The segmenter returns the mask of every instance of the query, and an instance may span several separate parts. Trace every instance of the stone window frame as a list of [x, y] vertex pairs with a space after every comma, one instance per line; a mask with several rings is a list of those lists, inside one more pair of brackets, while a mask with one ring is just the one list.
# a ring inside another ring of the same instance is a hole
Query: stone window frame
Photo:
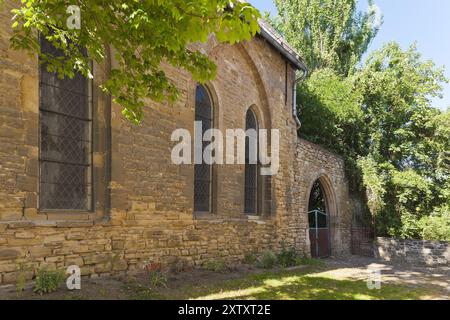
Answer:
[[[199, 212], [195, 211], [194, 198], [192, 198], [193, 211], [193, 215], [194, 219], [215, 219], [220, 218], [219, 213], [218, 215], [217, 197], [216, 198], [218, 186], [217, 183], [218, 169], [216, 164], [211, 165], [210, 202], [210, 212]], [[209, 82], [201, 84], [195, 81], [194, 85], [193, 96], [193, 100], [194, 120], [195, 122], [196, 95], [197, 86], [201, 86], [205, 89], [209, 96], [211, 104], [212, 114], [212, 124], [211, 128], [219, 129], [219, 107], [218, 98], [215, 90], [213, 84]], [[195, 183], [195, 177], [194, 175], [192, 183]], [[195, 176], [195, 169], [193, 169], [193, 173]]]
[[[46, 112], [54, 112], [50, 110], [42, 109], [42, 104], [41, 87], [48, 84], [43, 84], [43, 69], [47, 67], [39, 62], [38, 79], [39, 77], [39, 107], [38, 126], [39, 130], [38, 135], [38, 150], [39, 154], [38, 167], [39, 172], [38, 175], [37, 204], [37, 209], [39, 213], [71, 213], [69, 212], [78, 213], [92, 213], [94, 210], [95, 195], [94, 190], [94, 180], [93, 155], [94, 135], [93, 131], [94, 121], [93, 87], [93, 79], [86, 79], [87, 93], [86, 101], [88, 113], [88, 117], [81, 121], [88, 121], [88, 135], [90, 139], [89, 144], [89, 166], [87, 170], [87, 177], [86, 182], [88, 186], [85, 196], [85, 201], [87, 201], [87, 209], [64, 209], [42, 208], [41, 205], [41, 194], [40, 192], [42, 183], [41, 174], [42, 163], [48, 161], [41, 159], [41, 153], [42, 141], [41, 130], [42, 114]], [[61, 114], [57, 112], [54, 114]], [[63, 160], [61, 163], [65, 163]]]
[[[259, 161], [259, 154], [257, 154], [256, 174], [255, 185], [255, 197], [253, 205], [256, 212], [249, 212], [246, 207], [247, 207], [246, 200], [247, 202], [247, 189], [250, 187], [247, 183], [247, 167], [251, 165], [247, 163], [247, 158], [244, 168], [244, 214], [248, 216], [260, 216], [262, 205], [261, 201], [262, 199], [262, 194], [261, 190], [260, 190], [262, 186], [260, 174], [261, 167]], [[261, 128], [260, 125], [259, 120], [253, 107], [249, 107], [246, 112], [246, 117], [244, 130], [253, 129], [257, 130], [256, 143], [256, 149], [259, 150], [259, 134], [258, 130]], [[249, 114], [255, 122], [255, 128], [247, 128], [248, 124], [247, 122]], [[248, 144], [248, 139], [246, 135], [245, 148], [247, 153]]]
[[[240, 211], [237, 216], [230, 216], [221, 214], [218, 211], [218, 207], [217, 198], [213, 195], [217, 195], [218, 181], [218, 169], [215, 164], [213, 167], [213, 192], [212, 205], [213, 209], [211, 213], [197, 213], [193, 210], [193, 216], [194, 220], [208, 221], [212, 221], [215, 223], [219, 223], [227, 221], [254, 221], [258, 223], [269, 223], [276, 218], [274, 207], [275, 200], [273, 189], [273, 187], [270, 188], [270, 199], [263, 195], [266, 191], [266, 182], [263, 176], [263, 178], [259, 184], [260, 185], [258, 198], [259, 199], [257, 215], [244, 214], [245, 202], [243, 197]], [[263, 129], [270, 129], [270, 115], [263, 114], [260, 109], [256, 104], [252, 104], [249, 108], [242, 108], [243, 112], [240, 118], [241, 122], [241, 127], [245, 129], [245, 121], [247, 110], [251, 108], [257, 119], [259, 127]], [[218, 98], [213, 86], [209, 83], [203, 85], [208, 89], [211, 96], [212, 102], [216, 111], [214, 117], [215, 128], [220, 128], [219, 115], [219, 110], [217, 110], [218, 102]], [[244, 195], [245, 187], [243, 182], [240, 194]], [[267, 176], [272, 186], [274, 182], [272, 176]], [[268, 141], [270, 144], [270, 132], [268, 135]]]
[[[245, 212], [245, 168], [244, 171], [244, 182], [242, 190], [243, 198], [243, 202], [241, 211], [242, 213], [243, 219], [252, 220], [269, 220], [274, 217], [273, 210], [274, 197], [272, 185], [273, 185], [273, 177], [269, 176], [261, 176], [259, 173], [261, 168], [260, 164], [258, 170], [257, 195], [257, 210], [256, 214], [249, 214]], [[250, 107], [246, 108], [242, 117], [244, 130], [246, 126], [246, 116], [248, 111], [251, 110], [256, 118], [258, 129], [264, 129], [271, 130], [270, 116], [265, 114], [260, 107], [253, 103]], [[269, 142], [268, 150], [270, 150], [270, 130], [267, 136], [268, 144]], [[268, 186], [268, 180], [270, 180], [270, 189], [266, 190]], [[271, 194], [267, 199], [267, 191]], [[258, 149], [259, 147], [259, 140], [258, 142]]]
[[[195, 172], [195, 168], [196, 164], [194, 164], [194, 215], [202, 215], [213, 214], [214, 210], [213, 201], [214, 195], [213, 188], [215, 180], [214, 173], [214, 165], [208, 165], [209, 171], [209, 211], [197, 211], [195, 208], [196, 204], [195, 199], [195, 185], [196, 181]], [[213, 102], [212, 96], [208, 87], [202, 84], [197, 83], [195, 90], [195, 95], [196, 95], [195, 99], [194, 108], [194, 117], [196, 120], [197, 114], [197, 92], [198, 88], [202, 88], [208, 96], [211, 115], [209, 120], [211, 120], [211, 129], [216, 127], [215, 116], [217, 112], [215, 109], [214, 100]], [[203, 154], [203, 147], [202, 152]], [[203, 131], [202, 134], [203, 136]]]
[[[218, 212], [218, 203], [217, 199], [218, 185], [218, 167], [216, 164], [212, 164], [211, 187], [211, 208], [210, 212], [196, 212], [194, 209], [194, 193], [192, 193], [192, 211], [194, 220], [215, 220], [224, 218], [225, 217]], [[189, 100], [193, 101], [189, 104], [192, 106], [194, 114], [193, 121], [195, 121], [195, 111], [196, 91], [197, 85], [202, 85], [206, 90], [209, 95], [211, 102], [211, 106], [213, 110], [213, 119], [212, 128], [219, 129], [220, 127], [220, 107], [219, 98], [217, 92], [213, 83], [209, 81], [205, 83], [201, 84], [193, 80], [190, 84], [190, 91]], [[194, 172], [195, 172], [193, 167], [192, 172], [193, 175], [192, 180], [193, 184], [195, 180]]]
[[[24, 190], [23, 222], [35, 225], [70, 227], [90, 226], [100, 223], [109, 223], [110, 200], [109, 193], [110, 176], [108, 173], [111, 168], [111, 142], [107, 140], [111, 138], [111, 113], [112, 101], [111, 97], [102, 91], [99, 86], [107, 79], [112, 62], [108, 60], [101, 64], [94, 62], [92, 70], [94, 77], [90, 80], [92, 111], [92, 199], [92, 211], [66, 210], [39, 210], [38, 202], [40, 178], [39, 167], [39, 149], [40, 145], [38, 137], [39, 133], [40, 81], [40, 70], [39, 59], [36, 54], [33, 58], [36, 72], [33, 72], [27, 84], [35, 83], [27, 94], [23, 96], [21, 103], [23, 108], [31, 109], [33, 116], [29, 116], [25, 119], [26, 135], [31, 138], [26, 141], [27, 146], [36, 151], [29, 152], [27, 160], [27, 170], [25, 175], [36, 187]], [[22, 90], [28, 90], [25, 86]]]

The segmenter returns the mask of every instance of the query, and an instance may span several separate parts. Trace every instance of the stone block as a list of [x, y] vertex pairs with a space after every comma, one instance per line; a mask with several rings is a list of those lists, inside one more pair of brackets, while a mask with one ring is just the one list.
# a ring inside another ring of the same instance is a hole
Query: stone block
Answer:
[[4, 249], [0, 249], [0, 261], [3, 260], [13, 260], [24, 256], [24, 252], [19, 249], [10, 248], [6, 248]]

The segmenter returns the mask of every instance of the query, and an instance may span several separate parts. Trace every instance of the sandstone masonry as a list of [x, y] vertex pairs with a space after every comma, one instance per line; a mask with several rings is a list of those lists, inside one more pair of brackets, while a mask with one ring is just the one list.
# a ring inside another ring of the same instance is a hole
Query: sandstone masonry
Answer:
[[180, 89], [180, 99], [173, 104], [160, 104], [148, 100], [143, 123], [136, 127], [121, 117], [121, 107], [113, 104], [97, 87], [105, 76], [103, 66], [94, 66], [94, 146], [93, 154], [95, 203], [93, 212], [42, 212], [38, 211], [39, 183], [39, 85], [37, 57], [30, 57], [27, 53], [14, 51], [9, 46], [11, 10], [14, 1], [6, 1], [5, 8], [0, 13], [0, 142], [0, 284], [13, 283], [21, 272], [20, 265], [27, 265], [26, 278], [31, 279], [39, 267], [62, 268], [74, 264], [80, 266], [83, 275], [96, 275], [137, 272], [147, 260], [179, 269], [198, 266], [210, 259], [222, 259], [231, 264], [241, 263], [247, 253], [257, 253], [267, 249], [279, 250], [282, 243], [309, 254], [307, 201], [313, 182], [319, 178], [325, 189], [331, 220], [331, 255], [350, 254], [351, 212], [343, 159], [311, 143], [298, 139], [296, 123], [292, 115], [292, 101], [295, 76], [294, 67], [269, 43], [261, 37], [233, 46], [218, 43], [213, 36], [199, 48], [217, 64], [217, 78], [206, 85], [211, 92], [217, 118], [216, 127], [221, 130], [245, 127], [245, 114], [249, 107], [254, 107], [262, 127], [280, 129], [280, 171], [271, 180], [271, 214], [251, 218], [244, 214], [244, 166], [236, 165], [216, 166], [215, 174], [214, 212], [210, 215], [193, 215], [194, 165], [171, 165], [171, 133], [178, 128], [187, 128], [193, 136], [194, 125], [195, 83], [187, 72], [164, 65], [166, 73]]
[[375, 246], [377, 256], [383, 260], [399, 263], [403, 263], [415, 265], [440, 266], [448, 266], [450, 261], [450, 247], [448, 242], [442, 241], [407, 240], [401, 240], [385, 238], [377, 238]]

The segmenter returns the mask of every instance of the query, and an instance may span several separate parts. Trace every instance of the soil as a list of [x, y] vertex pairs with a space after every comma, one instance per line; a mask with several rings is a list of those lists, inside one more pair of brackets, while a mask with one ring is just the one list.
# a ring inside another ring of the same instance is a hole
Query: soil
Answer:
[[[396, 265], [369, 258], [352, 256], [346, 259], [326, 259], [323, 266], [300, 266], [289, 270], [306, 268], [319, 275], [324, 273], [333, 278], [338, 279], [366, 280], [369, 270], [380, 270], [383, 284], [390, 284], [406, 286], [414, 288], [432, 289], [436, 294], [428, 298], [450, 300], [450, 267], [431, 268], [402, 265]], [[143, 274], [135, 277], [107, 278], [82, 278], [81, 290], [69, 291], [64, 287], [55, 292], [44, 295], [40, 295], [33, 292], [33, 283], [28, 284], [25, 290], [18, 295], [14, 285], [0, 287], [0, 299], [9, 300], [113, 300], [135, 299], [139, 297], [135, 293], [145, 291], [149, 282], [148, 276]], [[222, 273], [198, 269], [180, 273], [168, 274], [164, 287], [159, 290], [164, 297], [171, 296], [181, 288], [190, 286], [205, 287], [220, 283], [228, 280], [244, 278], [249, 275], [268, 272], [269, 271], [258, 269], [248, 266], [242, 266], [236, 269]], [[268, 270], [273, 272], [282, 271], [279, 269]], [[158, 292], [153, 297], [158, 300]]]

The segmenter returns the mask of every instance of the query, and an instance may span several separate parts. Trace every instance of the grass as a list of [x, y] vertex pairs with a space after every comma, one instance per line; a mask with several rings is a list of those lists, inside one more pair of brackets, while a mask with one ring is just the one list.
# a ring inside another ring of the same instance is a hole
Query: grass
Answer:
[[212, 283], [190, 284], [171, 289], [157, 290], [149, 290], [145, 289], [134, 292], [134, 299], [202, 299], [220, 300], [225, 299], [229, 300], [238, 299], [251, 300], [255, 299], [262, 300], [379, 300], [414, 300], [423, 298], [432, 294], [429, 290], [391, 285], [382, 285], [380, 290], [369, 290], [365, 281], [357, 280], [348, 280], [334, 279], [325, 272], [311, 273], [311, 269], [290, 271], [269, 272], [244, 276], [238, 279], [220, 281]]
[[[408, 300], [440, 298], [447, 294], [440, 287], [425, 281], [390, 284], [382, 282], [380, 290], [369, 290], [363, 274], [352, 273], [344, 268], [331, 267], [321, 260], [307, 259], [302, 259], [302, 266], [297, 268], [261, 270], [249, 269], [238, 271], [219, 272], [202, 269], [194, 270], [190, 273], [184, 273], [168, 275], [165, 281], [153, 281], [144, 275], [119, 279], [98, 279], [94, 281], [85, 281], [82, 285], [82, 290], [69, 292], [63, 289], [43, 296], [35, 294], [32, 290], [27, 290], [21, 294], [20, 299], [51, 299], [78, 300], [101, 299], [168, 300], [177, 299], [186, 300], [190, 299], [233, 300], [251, 300], [255, 299], [268, 300]], [[17, 299], [16, 293], [11, 292], [9, 296], [5, 295], [5, 299]]]

